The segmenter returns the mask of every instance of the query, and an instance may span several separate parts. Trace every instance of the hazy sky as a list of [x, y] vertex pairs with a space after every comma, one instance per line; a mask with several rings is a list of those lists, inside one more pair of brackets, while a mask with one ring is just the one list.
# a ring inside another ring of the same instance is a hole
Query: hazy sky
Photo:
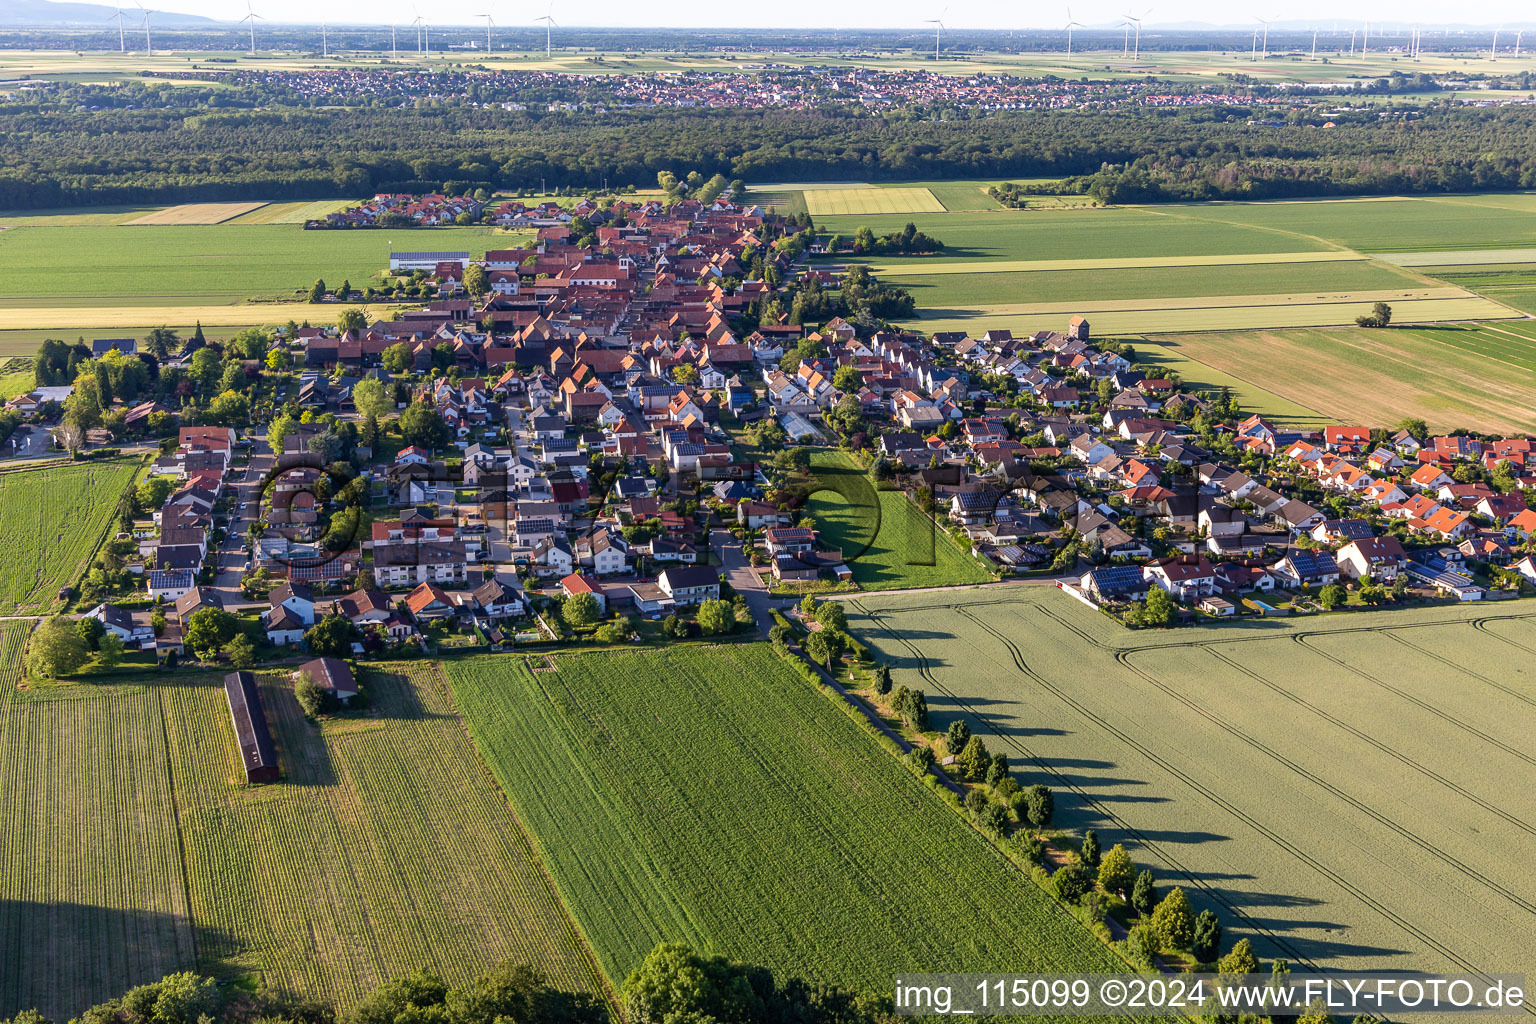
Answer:
[[[977, 0], [849, 0], [831, 5], [821, 0], [779, 0], [775, 3], [671, 6], [615, 0], [552, 0], [557, 22], [588, 26], [687, 26], [691, 25], [836, 28], [910, 28], [938, 16], [955, 28], [1057, 28], [1067, 21], [1067, 3], [1059, 1], [1007, 4]], [[1070, 5], [1075, 19], [1090, 26], [1118, 22], [1126, 12], [1137, 13], [1152, 8], [1146, 24], [1196, 22], [1231, 25], [1250, 22], [1255, 17], [1329, 25], [1367, 18], [1400, 24], [1443, 22], [1449, 12], [1461, 24], [1536, 23], [1536, 6], [1511, 0], [1483, 0], [1450, 8], [1430, 0], [1362, 0], [1343, 4], [1312, 0], [1138, 0], [1132, 8], [1117, 0], [1081, 0]], [[381, 23], [411, 21], [418, 12], [434, 25], [468, 24], [488, 10], [498, 25], [525, 25], [544, 13], [551, 0], [250, 0], [255, 10], [269, 20], [288, 22]], [[232, 20], [245, 15], [244, 0], [158, 0], [157, 8]]]

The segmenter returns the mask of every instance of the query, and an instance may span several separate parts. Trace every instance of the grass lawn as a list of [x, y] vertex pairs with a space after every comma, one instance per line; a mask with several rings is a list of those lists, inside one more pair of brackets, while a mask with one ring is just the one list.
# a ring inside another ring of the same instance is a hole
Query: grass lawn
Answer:
[[1002, 962], [1021, 970], [1115, 970], [1111, 954], [832, 703], [796, 675], [765, 643], [523, 658], [481, 657], [447, 664], [456, 703], [610, 977], [622, 978], [658, 940], [679, 941], [813, 979], [874, 991], [888, 991], [893, 973], [911, 970], [976, 970]]
[[5, 557], [0, 562], [0, 614], [41, 614], [56, 604], [59, 588], [76, 583], [88, 566], [117, 513], [119, 501], [138, 467], [137, 460], [94, 462], [0, 472], [0, 530], [6, 538]]
[[317, 726], [304, 719], [284, 678], [263, 676], [263, 701], [282, 763], [284, 781], [266, 786], [244, 786], [220, 676], [153, 676], [134, 687], [87, 683], [14, 692], [0, 707], [0, 824], [19, 841], [0, 864], [0, 946], [33, 951], [21, 972], [0, 972], [0, 1007], [37, 1006], [55, 1020], [173, 970], [196, 969], [337, 1000], [344, 1008], [386, 978], [421, 966], [461, 982], [503, 958], [536, 964], [562, 987], [600, 992], [604, 985], [511, 811], [480, 763], [435, 667], [364, 677], [374, 710]]
[[896, 683], [925, 688], [937, 729], [962, 715], [991, 748], [1007, 753], [1022, 784], [1044, 783], [1056, 790], [1056, 823], [1073, 831], [1094, 828], [1104, 848], [1123, 842], [1135, 860], [1153, 866], [1162, 890], [1181, 885], [1197, 910], [1212, 908], [1223, 920], [1228, 942], [1250, 937], [1260, 955], [1340, 971], [1532, 970], [1536, 963], [1528, 938], [1535, 870], [1531, 857], [1536, 791], [1508, 783], [1532, 770], [1529, 736], [1536, 725], [1536, 603], [1525, 601], [1259, 620], [1186, 630], [1131, 632], [1047, 587], [942, 594], [870, 595], [846, 603], [851, 628], [893, 667]]
[[[898, 490], [877, 491], [877, 507], [852, 503], [830, 488], [813, 495], [806, 507], [816, 520], [825, 544], [843, 551], [856, 583], [864, 590], [963, 585], [987, 582], [994, 578], [988, 569]], [[868, 477], [845, 452], [814, 449], [812, 459], [814, 475], [828, 487], [836, 487], [838, 477], [867, 482]], [[859, 493], [851, 487], [843, 493]]]
[[1161, 336], [1157, 351], [1192, 360], [1328, 417], [1330, 422], [1394, 423], [1406, 416], [1419, 416], [1437, 430], [1464, 428], [1483, 431], [1536, 432], [1536, 327], [1519, 320], [1507, 323], [1463, 324], [1371, 330], [1351, 326], [1321, 329]]

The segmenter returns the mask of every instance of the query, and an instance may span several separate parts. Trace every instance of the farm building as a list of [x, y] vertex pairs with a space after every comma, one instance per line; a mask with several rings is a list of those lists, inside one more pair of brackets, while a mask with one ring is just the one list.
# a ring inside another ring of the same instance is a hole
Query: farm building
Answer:
[[248, 782], [257, 783], [277, 782], [279, 778], [279, 764], [253, 673], [238, 670], [225, 676], [224, 685], [243, 767]]
[[334, 657], [321, 657], [302, 664], [294, 675], [295, 681], [307, 675], [316, 683], [343, 704], [349, 703], [360, 692], [351, 669], [346, 662]]

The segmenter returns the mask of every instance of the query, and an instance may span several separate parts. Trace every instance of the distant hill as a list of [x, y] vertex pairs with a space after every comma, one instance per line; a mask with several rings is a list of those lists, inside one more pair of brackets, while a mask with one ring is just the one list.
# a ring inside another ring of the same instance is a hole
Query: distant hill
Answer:
[[[99, 27], [115, 14], [116, 7], [97, 4], [43, 0], [9, 0], [0, 6], [0, 25], [39, 27], [88, 26]], [[150, 24], [168, 27], [206, 27], [221, 24], [216, 20], [200, 16], [156, 11]], [[139, 17], [137, 9], [125, 2], [124, 11], [132, 20], [137, 21]]]

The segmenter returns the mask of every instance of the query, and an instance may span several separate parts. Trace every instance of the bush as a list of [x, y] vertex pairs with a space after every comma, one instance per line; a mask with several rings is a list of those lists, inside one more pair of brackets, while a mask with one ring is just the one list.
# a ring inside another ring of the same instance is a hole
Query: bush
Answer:
[[332, 699], [330, 693], [322, 687], [307, 673], [303, 673], [295, 685], [295, 697], [307, 716], [314, 718], [326, 712], [330, 709]]
[[1186, 949], [1191, 945], [1194, 935], [1194, 916], [1188, 900], [1181, 888], [1174, 888], [1156, 907], [1152, 914], [1151, 925], [1159, 939], [1163, 949]]
[[1092, 888], [1092, 879], [1086, 868], [1080, 862], [1061, 866], [1051, 877], [1053, 892], [1064, 902], [1075, 904]]

